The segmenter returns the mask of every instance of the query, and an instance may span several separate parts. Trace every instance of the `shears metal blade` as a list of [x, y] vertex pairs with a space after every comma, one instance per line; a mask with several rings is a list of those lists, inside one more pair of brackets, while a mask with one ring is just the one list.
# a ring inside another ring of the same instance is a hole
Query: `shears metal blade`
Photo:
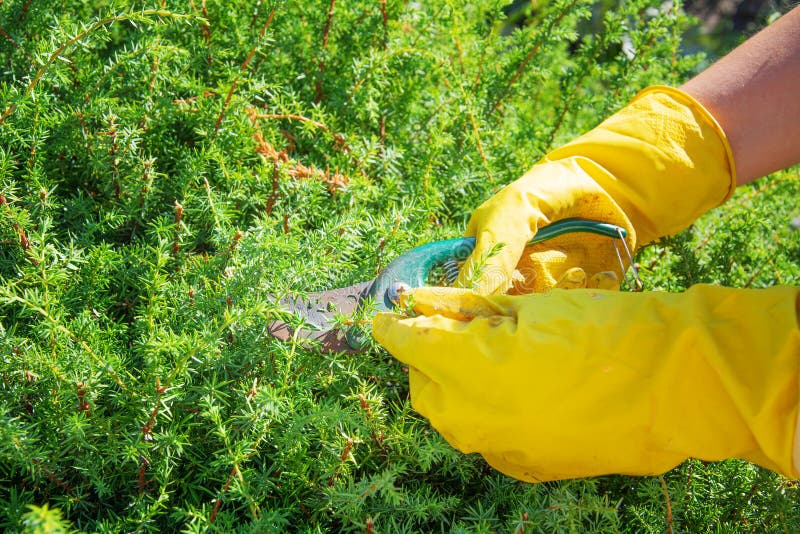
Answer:
[[323, 348], [332, 352], [346, 352], [354, 350], [348, 343], [344, 329], [334, 327], [337, 323], [337, 316], [351, 316], [357, 311], [373, 281], [367, 281], [350, 286], [301, 295], [286, 295], [278, 301], [279, 307], [285, 311], [301, 317], [303, 326], [296, 329], [286, 322], [275, 321], [269, 325], [269, 334], [283, 341], [289, 341], [294, 338], [318, 342]]
[[[458, 238], [429, 243], [415, 248], [394, 259], [375, 279], [346, 287], [306, 294], [285, 295], [277, 303], [280, 309], [298, 318], [299, 327], [292, 327], [289, 323], [277, 320], [269, 325], [269, 333], [280, 340], [308, 340], [318, 343], [322, 349], [333, 352], [357, 352], [365, 349], [371, 335], [368, 328], [356, 321], [341, 321], [342, 317], [392, 310], [399, 300], [399, 295], [405, 290], [426, 285], [426, 280], [433, 269], [443, 265], [457, 265], [467, 259], [475, 247], [475, 238]], [[539, 229], [529, 244], [535, 244], [567, 233], [584, 232], [605, 236], [621, 242], [632, 265], [632, 256], [625, 243], [626, 230], [616, 225], [583, 219], [564, 219]], [[627, 270], [622, 258], [617, 251], [623, 273]], [[634, 272], [635, 280], [639, 286], [638, 274]]]

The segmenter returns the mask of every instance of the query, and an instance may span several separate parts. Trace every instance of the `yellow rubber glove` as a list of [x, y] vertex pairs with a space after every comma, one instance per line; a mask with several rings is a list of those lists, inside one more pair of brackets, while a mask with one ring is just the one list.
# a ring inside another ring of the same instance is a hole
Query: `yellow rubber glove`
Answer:
[[[461, 271], [458, 284], [483, 294], [539, 292], [554, 287], [569, 269], [583, 268], [590, 279], [596, 272], [609, 271], [622, 275], [617, 257], [608, 238], [584, 234], [570, 234], [526, 249], [526, 245], [538, 229], [559, 219], [579, 217], [617, 224], [629, 231], [628, 245], [631, 249], [688, 227], [697, 217], [727, 200], [736, 188], [735, 168], [728, 141], [714, 118], [692, 97], [674, 88], [655, 86], [642, 91], [627, 106], [588, 133], [549, 154], [521, 178], [505, 187], [476, 210], [468, 224], [467, 235], [476, 237], [476, 248]], [[492, 258], [489, 253], [498, 242], [506, 246]]]
[[690, 457], [711, 461], [740, 457], [793, 478], [800, 476], [798, 437], [798, 381], [800, 370], [800, 330], [797, 323], [800, 288], [736, 289], [698, 285], [683, 293], [629, 293], [584, 289], [519, 296], [479, 296], [467, 290], [448, 288], [420, 288], [413, 291], [413, 309], [429, 315], [407, 318], [387, 313], [376, 315], [372, 329], [377, 340], [409, 367], [412, 405], [456, 448], [466, 453], [479, 452], [498, 470], [524, 481], [542, 481], [616, 473], [642, 475], [663, 473]]

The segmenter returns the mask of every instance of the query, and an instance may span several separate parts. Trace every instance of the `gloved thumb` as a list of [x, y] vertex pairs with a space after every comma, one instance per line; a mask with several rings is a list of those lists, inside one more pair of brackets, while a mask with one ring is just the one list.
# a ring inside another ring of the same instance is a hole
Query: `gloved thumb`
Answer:
[[468, 321], [477, 317], [486, 317], [496, 315], [504, 315], [508, 316], [513, 314], [511, 301], [500, 296], [485, 296], [476, 293], [472, 290], [461, 288], [427, 286], [414, 289], [402, 295], [400, 299], [400, 308], [409, 310], [416, 314], [428, 316], [438, 315], [460, 321]]

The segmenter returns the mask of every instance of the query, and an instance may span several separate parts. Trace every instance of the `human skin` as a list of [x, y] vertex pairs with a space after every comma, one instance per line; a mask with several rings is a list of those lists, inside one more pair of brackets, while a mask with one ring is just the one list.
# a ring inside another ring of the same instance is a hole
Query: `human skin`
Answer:
[[718, 121], [730, 143], [736, 167], [738, 184], [743, 184], [800, 162], [800, 7], [796, 7], [682, 86], [682, 90], [691, 95], [706, 107]]

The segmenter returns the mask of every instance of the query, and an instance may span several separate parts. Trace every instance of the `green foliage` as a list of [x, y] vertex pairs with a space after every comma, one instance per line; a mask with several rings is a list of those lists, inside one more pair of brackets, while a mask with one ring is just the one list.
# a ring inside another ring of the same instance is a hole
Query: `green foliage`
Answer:
[[41, 507], [33, 505], [28, 505], [29, 511], [23, 515], [23, 523], [26, 532], [34, 534], [59, 534], [67, 532], [71, 526], [63, 519], [61, 511], [57, 509], [50, 509], [46, 503]]
[[[633, 0], [620, 5], [582, 0], [552, 0], [539, 4], [517, 28], [506, 22], [502, 2], [240, 2], [191, 1], [174, 8], [154, 2], [0, 2], [0, 377], [0, 524], [5, 530], [148, 531], [621, 531], [796, 530], [800, 522], [796, 485], [736, 460], [713, 466], [691, 461], [660, 479], [616, 477], [542, 485], [523, 484], [493, 472], [480, 458], [455, 451], [410, 408], [405, 369], [377, 346], [358, 356], [328, 354], [270, 338], [266, 325], [282, 315], [268, 295], [345, 285], [371, 278], [392, 258], [413, 245], [460, 234], [472, 209], [558, 144], [595, 125], [647, 84], [681, 82], [698, 60], [678, 55], [679, 36], [688, 23], [678, 4]], [[646, 250], [640, 258], [649, 286], [677, 291], [697, 281], [754, 286], [797, 282], [800, 240], [788, 227], [800, 182], [795, 170], [747, 188], [687, 233]]]

